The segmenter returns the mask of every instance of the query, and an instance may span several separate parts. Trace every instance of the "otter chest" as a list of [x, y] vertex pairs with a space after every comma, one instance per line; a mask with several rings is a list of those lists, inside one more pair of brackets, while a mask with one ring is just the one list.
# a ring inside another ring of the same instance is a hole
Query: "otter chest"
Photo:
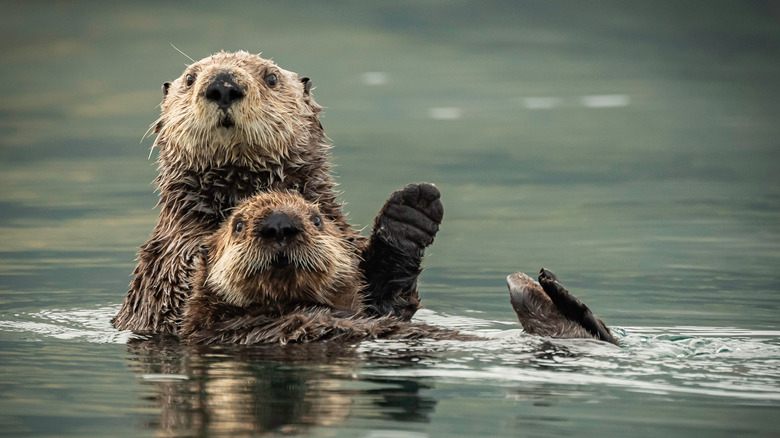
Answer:
[[286, 174], [283, 181], [278, 175], [283, 173], [278, 169], [257, 170], [233, 166], [208, 169], [202, 172], [190, 171], [185, 172], [179, 183], [172, 185], [167, 192], [177, 195], [175, 202], [178, 206], [178, 210], [184, 213], [196, 214], [215, 225], [220, 223], [230, 215], [230, 211], [242, 201], [259, 193], [271, 190], [290, 190], [299, 191], [299, 182], [295, 175]]

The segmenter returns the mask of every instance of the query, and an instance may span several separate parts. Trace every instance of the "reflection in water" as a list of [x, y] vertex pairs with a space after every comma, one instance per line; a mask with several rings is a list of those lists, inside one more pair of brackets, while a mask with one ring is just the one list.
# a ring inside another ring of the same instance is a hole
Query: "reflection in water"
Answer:
[[[26, 340], [2, 362], [13, 393], [46, 376], [53, 363], [59, 371], [78, 368], [73, 385], [92, 387], [103, 405], [125, 413], [119, 394], [129, 382], [113, 381], [108, 377], [127, 373], [107, 370], [101, 352], [117, 347], [128, 352], [126, 357], [139, 385], [123, 399], [136, 408], [127, 415], [140, 430], [165, 436], [293, 434], [322, 435], [337, 430], [413, 429], [463, 436], [492, 434], [494, 425], [516, 417], [518, 431], [536, 427], [548, 437], [551, 428], [568, 435], [583, 425], [575, 420], [583, 410], [609, 422], [611, 415], [623, 422], [644, 422], [644, 412], [637, 418], [630, 407], [639, 402], [663, 410], [669, 400], [700, 405], [675, 420], [685, 424], [693, 414], [705, 431], [736, 420], [747, 426], [780, 403], [780, 331], [715, 327], [613, 327], [623, 347], [592, 340], [550, 339], [528, 336], [518, 329], [501, 330], [517, 324], [425, 311], [419, 312], [420, 321], [486, 336], [481, 341], [432, 341], [406, 342], [384, 340], [345, 345], [326, 342], [302, 345], [196, 347], [180, 345], [175, 338], [138, 339], [112, 328], [109, 321], [117, 305], [93, 309], [46, 309], [31, 313], [0, 316], [0, 337]], [[474, 414], [486, 420], [473, 431], [455, 426]], [[63, 415], [72, 416], [92, 407], [76, 403], [66, 406]], [[28, 425], [25, 408], [13, 407], [16, 423]], [[713, 424], [709, 407], [721, 408], [722, 416]], [[61, 343], [44, 349], [29, 346], [50, 344], [53, 338]], [[63, 411], [60, 397], [51, 404]], [[733, 405], [751, 407], [736, 412]], [[86, 356], [73, 356], [73, 347]], [[553, 408], [563, 416], [543, 410]], [[38, 394], [49, 394], [48, 386]], [[124, 369], [122, 360], [115, 368]]]
[[434, 398], [421, 396], [419, 393], [421, 389], [428, 389], [433, 386], [420, 382], [424, 379], [399, 379], [367, 378], [363, 380], [383, 386], [377, 389], [371, 389], [365, 392], [374, 399], [373, 403], [380, 408], [380, 416], [397, 421], [429, 421], [429, 415], [434, 411], [436, 403]]
[[[120, 7], [92, 2], [1, 2], [3, 49], [0, 88], [0, 176], [0, 433], [17, 436], [203, 435], [219, 430], [235, 430], [235, 435], [290, 430], [316, 435], [368, 437], [378, 429], [436, 436], [776, 436], [780, 403], [780, 336], [778, 332], [780, 244], [780, 123], [779, 3], [773, 0], [658, 2], [609, 0], [577, 8], [574, 2], [466, 2], [350, 2], [349, 14], [331, 2], [242, 2], [240, 12], [214, 9], [213, 2], [123, 2]], [[160, 84], [178, 73], [185, 60], [167, 42], [198, 58], [220, 49], [258, 51], [313, 78], [331, 139], [339, 182], [354, 224], [369, 225], [391, 188], [422, 179], [437, 183], [445, 198], [445, 223], [428, 258], [421, 289], [427, 307], [458, 315], [477, 310], [480, 320], [462, 320], [464, 330], [494, 330], [494, 342], [417, 347], [374, 342], [306, 361], [277, 356], [282, 352], [192, 351], [173, 345], [132, 343], [108, 324], [126, 291], [134, 255], [157, 219], [149, 141], [138, 141], [159, 112]], [[543, 267], [558, 270], [607, 323], [624, 326], [621, 349], [553, 342], [575, 353], [571, 356], [506, 329], [516, 328], [502, 281], [506, 273]], [[272, 412], [282, 420], [273, 422], [261, 412]], [[315, 426], [329, 418], [334, 428]], [[272, 398], [284, 406], [273, 412]]]
[[[160, 412], [158, 420], [141, 426], [146, 429], [156, 429], [160, 435], [167, 436], [223, 434], [229, 436], [271, 433], [304, 433], [308, 428], [342, 423], [354, 407], [353, 397], [361, 392], [350, 388], [359, 360], [355, 346], [324, 343], [280, 346], [276, 345], [249, 347], [197, 347], [181, 345], [174, 337], [155, 337], [150, 339], [134, 339], [127, 344], [133, 369], [152, 390], [152, 394], [143, 398], [152, 402]], [[362, 394], [368, 394], [375, 405], [390, 418], [399, 421], [424, 421], [434, 408], [435, 400], [419, 396], [419, 390], [426, 387], [418, 378], [402, 379], [376, 378], [365, 380], [373, 386]]]

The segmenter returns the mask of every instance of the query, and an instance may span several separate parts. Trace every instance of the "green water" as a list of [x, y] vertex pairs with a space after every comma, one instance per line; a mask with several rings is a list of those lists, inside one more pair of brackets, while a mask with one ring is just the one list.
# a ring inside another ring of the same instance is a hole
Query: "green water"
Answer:
[[[0, 5], [0, 391], [0, 434], [15, 436], [255, 435], [264, 434], [373, 437], [498, 436], [771, 436], [780, 431], [780, 273], [780, 9], [776, 2], [476, 2], [297, 2], [282, 3], [34, 2]], [[148, 160], [152, 139], [140, 140], [159, 112], [160, 84], [179, 75], [188, 61], [170, 43], [197, 60], [219, 49], [256, 51], [313, 80], [316, 100], [326, 107], [323, 125], [333, 142], [337, 176], [352, 222], [367, 227], [389, 193], [411, 181], [434, 181], [442, 191], [446, 219], [428, 255], [420, 289], [426, 306], [419, 319], [491, 336], [486, 342], [409, 344], [382, 342], [343, 347], [186, 349], [171, 342], [137, 341], [109, 326], [129, 283], [135, 255], [155, 224], [154, 155]], [[522, 334], [509, 305], [504, 277], [517, 270], [532, 273], [542, 266], [552, 270], [620, 335], [622, 349], [591, 342], [542, 340]]]

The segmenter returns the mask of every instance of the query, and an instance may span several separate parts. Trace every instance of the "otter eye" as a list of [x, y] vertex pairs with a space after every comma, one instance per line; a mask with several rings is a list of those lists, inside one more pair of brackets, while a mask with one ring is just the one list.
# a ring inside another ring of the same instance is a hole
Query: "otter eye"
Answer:
[[276, 75], [274, 74], [270, 74], [265, 77], [265, 81], [268, 86], [272, 88], [276, 86], [278, 81]]
[[234, 229], [235, 233], [239, 234], [243, 231], [244, 227], [244, 225], [242, 221], [239, 221], [234, 224]]
[[322, 220], [320, 216], [318, 215], [314, 215], [311, 219], [313, 224], [317, 227], [320, 228], [322, 227]]
[[186, 86], [188, 87], [192, 86], [195, 81], [195, 77], [193, 75], [189, 74], [186, 77]]

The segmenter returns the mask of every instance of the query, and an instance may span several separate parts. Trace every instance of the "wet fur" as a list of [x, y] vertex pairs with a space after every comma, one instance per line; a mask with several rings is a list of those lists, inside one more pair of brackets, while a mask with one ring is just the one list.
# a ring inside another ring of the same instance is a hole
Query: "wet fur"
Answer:
[[328, 308], [304, 307], [288, 313], [279, 315], [270, 315], [260, 305], [254, 307], [226, 313], [224, 317], [206, 328], [190, 330], [186, 322], [182, 333], [183, 339], [190, 344], [257, 344], [274, 343], [281, 344], [325, 341], [356, 342], [369, 339], [384, 339], [413, 340], [422, 339], [473, 340], [478, 338], [459, 333], [455, 331], [401, 320], [393, 316], [377, 317], [370, 317], [353, 312], [337, 311]]
[[[268, 192], [256, 196], [242, 203], [220, 229], [207, 239], [204, 250], [208, 263], [202, 266], [196, 283], [203, 283], [202, 287], [213, 291], [228, 304], [245, 308], [257, 303], [266, 309], [288, 310], [301, 304], [314, 304], [358, 311], [362, 310], [362, 278], [358, 270], [358, 258], [354, 250], [354, 245], [332, 221], [322, 218], [318, 207], [294, 193]], [[283, 213], [299, 231], [279, 241], [261, 234], [271, 215]], [[286, 266], [276, 266], [282, 258]], [[315, 219], [319, 221], [319, 226], [315, 225]], [[236, 230], [240, 223], [241, 231]]]
[[[453, 331], [405, 321], [395, 316], [376, 317], [365, 314], [363, 294], [366, 286], [358, 269], [360, 260], [335, 224], [326, 221], [319, 226], [314, 225], [312, 218], [320, 214], [315, 205], [305, 202], [298, 194], [272, 192], [259, 195], [241, 204], [217, 232], [207, 240], [203, 253], [203, 259], [194, 282], [195, 289], [185, 309], [181, 335], [185, 342], [193, 344], [235, 343], [240, 344], [279, 343], [301, 343], [326, 340], [353, 341], [382, 338], [407, 339], [465, 339], [470, 338]], [[272, 215], [283, 212], [300, 231], [280, 241], [264, 237], [262, 230]], [[286, 264], [280, 267], [277, 262], [283, 255]], [[241, 232], [236, 232], [236, 223], [241, 223]]]
[[[406, 271], [419, 273], [420, 258], [416, 253], [409, 256], [402, 251], [379, 248], [379, 253], [392, 257], [379, 259], [371, 254], [364, 255], [368, 241], [349, 225], [342, 211], [330, 173], [329, 146], [319, 120], [320, 107], [311, 96], [311, 82], [256, 55], [241, 51], [234, 53], [221, 52], [190, 65], [179, 78], [163, 86], [164, 98], [161, 104], [161, 116], [150, 128], [157, 135], [154, 146], [159, 149], [159, 176], [155, 179], [159, 192], [160, 217], [149, 239], [139, 250], [134, 276], [122, 306], [113, 321], [116, 328], [141, 333], [177, 333], [182, 308], [192, 289], [192, 278], [200, 266], [199, 249], [204, 238], [213, 233], [240, 202], [258, 193], [275, 190], [298, 192], [308, 201], [317, 203], [324, 217], [333, 222], [354, 245], [356, 253], [369, 262], [362, 269], [395, 272], [397, 262]], [[410, 318], [409, 301], [419, 308], [415, 275], [406, 275], [401, 283], [378, 283], [383, 277], [367, 272], [373, 292], [365, 296], [366, 310], [378, 315], [393, 311], [392, 301], [397, 295], [404, 303], [405, 315]], [[206, 89], [220, 73], [230, 73], [237, 84], [244, 89], [245, 97], [224, 111], [203, 96]], [[279, 81], [272, 89], [263, 78], [274, 73]], [[382, 246], [385, 239], [371, 239]], [[192, 85], [187, 83], [188, 75], [194, 79]]]
[[520, 271], [507, 277], [507, 283], [510, 290], [510, 301], [525, 331], [530, 334], [558, 338], [593, 338], [619, 345], [617, 340], [603, 321], [593, 315], [589, 308], [566, 290], [549, 270], [541, 269], [538, 282]]

